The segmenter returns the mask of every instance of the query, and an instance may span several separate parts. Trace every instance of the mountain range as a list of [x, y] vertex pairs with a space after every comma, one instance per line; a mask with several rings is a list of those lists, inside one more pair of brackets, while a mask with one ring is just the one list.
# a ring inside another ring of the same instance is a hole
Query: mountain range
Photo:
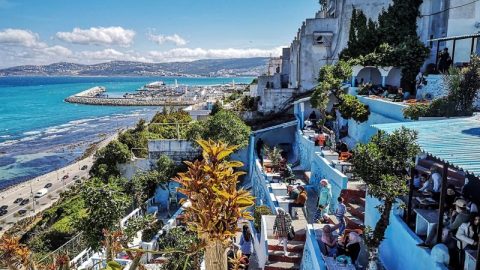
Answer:
[[258, 76], [265, 72], [269, 58], [261, 57], [256, 58], [215, 59], [200, 60], [189, 62], [149, 63], [129, 61], [114, 61], [90, 65], [62, 62], [46, 65], [26, 65], [0, 69], [0, 76], [184, 76], [188, 77], [203, 76], [219, 77], [222, 76]]

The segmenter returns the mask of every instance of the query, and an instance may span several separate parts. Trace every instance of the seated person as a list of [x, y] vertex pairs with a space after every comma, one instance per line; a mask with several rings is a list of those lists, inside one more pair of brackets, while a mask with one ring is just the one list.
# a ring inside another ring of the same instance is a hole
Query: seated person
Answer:
[[461, 225], [462, 224], [469, 221], [470, 219], [470, 215], [467, 210], [466, 207], [467, 205], [465, 200], [463, 199], [457, 199], [454, 204], [455, 205], [455, 209], [452, 213], [450, 217], [449, 222], [445, 223], [445, 228], [446, 228], [450, 231], [456, 231]]
[[345, 255], [350, 257], [354, 265], [359, 255], [361, 248], [361, 237], [357, 233], [352, 231], [347, 235], [339, 240], [337, 256], [341, 255]]
[[442, 177], [436, 168], [431, 168], [432, 173], [428, 179], [419, 191], [421, 192], [425, 192], [427, 191], [432, 192], [432, 198], [438, 201], [440, 196], [441, 187]]
[[413, 182], [413, 186], [415, 189], [419, 189], [420, 188], [422, 183], [421, 182], [421, 177], [418, 171], [418, 170], [415, 169], [414, 171]]
[[[461, 199], [457, 199], [454, 204], [456, 208], [451, 215], [447, 217], [444, 223], [445, 227], [443, 228], [442, 235], [442, 242], [446, 243], [450, 241], [450, 236], [451, 234], [455, 235], [459, 227], [464, 223], [470, 221], [470, 216], [466, 209], [466, 204], [465, 200]], [[428, 238], [426, 239], [425, 244], [419, 244], [419, 246], [428, 246], [434, 244], [437, 237], [436, 229], [435, 232], [430, 233]]]
[[325, 246], [327, 254], [326, 253], [327, 256], [332, 257], [336, 255], [337, 251], [337, 239], [338, 238], [333, 235], [333, 231], [334, 231], [330, 225], [325, 225], [323, 228], [321, 240], [322, 242]]
[[299, 194], [300, 194], [300, 191], [296, 186], [290, 185], [287, 187], [287, 191], [290, 199], [296, 200], [297, 199]]
[[291, 183], [295, 178], [295, 176], [292, 169], [290, 165], [287, 164], [284, 170], [280, 172], [280, 176], [284, 179], [285, 182]]
[[307, 192], [306, 192], [304, 187], [300, 185], [297, 188], [299, 191], [298, 197], [295, 200], [295, 201], [288, 204], [288, 212], [291, 216], [292, 215], [292, 211], [291, 213], [293, 207], [304, 207], [307, 200]]
[[464, 250], [468, 249], [472, 249], [476, 250], [478, 245], [479, 240], [480, 228], [480, 215], [477, 214], [472, 216], [469, 222], [463, 223], [459, 228], [456, 234], [456, 238], [460, 241], [457, 241], [457, 245], [459, 249], [463, 249]]
[[445, 200], [445, 209], [448, 213], [449, 212], [454, 210], [454, 204], [457, 197], [457, 193], [455, 190], [455, 186], [451, 184], [447, 187], [447, 190]]
[[339, 154], [343, 152], [348, 152], [348, 148], [347, 144], [343, 141], [340, 141], [337, 146], [337, 151]]

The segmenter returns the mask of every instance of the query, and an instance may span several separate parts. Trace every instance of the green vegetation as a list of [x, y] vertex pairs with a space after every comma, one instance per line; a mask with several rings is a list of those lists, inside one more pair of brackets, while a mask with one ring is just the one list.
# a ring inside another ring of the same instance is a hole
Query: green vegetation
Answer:
[[149, 139], [184, 139], [186, 136], [187, 126], [192, 120], [189, 114], [183, 110], [167, 112], [166, 108], [161, 112], [159, 112], [153, 117], [151, 122], [147, 125], [144, 119], [140, 120], [135, 129], [128, 130], [119, 135], [119, 141], [127, 146], [138, 157], [146, 157], [148, 153], [147, 144]]
[[341, 103], [340, 101], [338, 106], [339, 111], [344, 119], [352, 119], [359, 123], [367, 121], [370, 114], [369, 106], [360, 102], [356, 96], [350, 95], [342, 95]]
[[193, 122], [187, 132], [187, 139], [193, 142], [199, 139], [210, 139], [216, 141], [221, 141], [231, 145], [238, 145], [240, 148], [246, 146], [248, 142], [250, 134], [250, 128], [234, 113], [226, 110], [222, 110], [214, 115], [203, 121]]
[[389, 66], [402, 67], [402, 87], [410, 91], [414, 90], [415, 82], [415, 78], [425, 60], [428, 56], [430, 51], [419, 39], [416, 32], [417, 28], [416, 22], [420, 14], [419, 8], [423, 0], [394, 0], [387, 10], [383, 10], [378, 19], [378, 23], [368, 20], [362, 11], [354, 9], [352, 14], [351, 25], [349, 36], [350, 38], [347, 47], [341, 53], [340, 58], [344, 60], [349, 60], [351, 64], [355, 64], [381, 66]]
[[261, 219], [262, 215], [272, 215], [273, 213], [271, 209], [268, 206], [262, 205], [258, 206], [255, 206], [254, 211], [254, 226], [257, 232], [259, 232], [261, 229]]
[[448, 75], [444, 75], [444, 81], [448, 91], [448, 95], [437, 99], [429, 104], [414, 104], [404, 109], [404, 117], [417, 120], [421, 117], [443, 117], [466, 116], [472, 116], [474, 109], [474, 101], [480, 89], [480, 56], [472, 56], [470, 65], [461, 69], [451, 68]]
[[117, 140], [113, 140], [105, 147], [98, 150], [95, 154], [95, 161], [92, 166], [90, 170], [90, 175], [102, 179], [106, 181], [112, 176], [119, 176], [120, 173], [117, 168], [117, 163], [124, 163], [131, 158], [131, 154], [127, 146]]
[[311, 98], [312, 107], [318, 108], [322, 115], [320, 119], [325, 119], [327, 107], [331, 94], [337, 99], [339, 106], [339, 111], [343, 118], [347, 119], [351, 118], [360, 123], [367, 121], [370, 114], [369, 107], [363, 104], [354, 96], [346, 94], [342, 87], [343, 83], [351, 77], [352, 73], [352, 69], [349, 63], [341, 60], [334, 65], [326, 65], [321, 68], [319, 74], [318, 84]]
[[103, 239], [103, 230], [109, 230], [113, 229], [117, 226], [119, 221], [124, 215], [128, 206], [131, 204], [131, 199], [123, 190], [119, 183], [119, 179], [105, 183], [102, 180], [93, 178], [82, 187], [81, 196], [84, 201], [87, 215], [80, 219], [76, 225], [79, 230], [83, 231], [85, 239], [90, 247], [97, 250], [101, 247], [101, 242]]
[[200, 269], [203, 252], [199, 251], [200, 241], [194, 232], [189, 231], [182, 227], [175, 227], [170, 230], [164, 235], [160, 237], [158, 242], [159, 250], [169, 251], [178, 250], [184, 251], [192, 255], [188, 255], [180, 252], [171, 253], [167, 253], [164, 255], [167, 261], [160, 268], [165, 270], [178, 269], [189, 269], [196, 270]]
[[366, 233], [366, 243], [369, 249], [371, 258], [375, 261], [376, 251], [384, 239], [385, 232], [389, 224], [390, 213], [397, 197], [407, 194], [408, 189], [407, 184], [408, 176], [407, 169], [415, 166], [413, 159], [420, 151], [420, 147], [416, 144], [417, 132], [402, 128], [388, 135], [382, 131], [373, 136], [369, 143], [357, 145], [352, 160], [354, 173], [358, 176], [366, 183], [369, 194], [370, 195], [380, 200], [383, 204], [379, 209], [381, 214], [380, 219], [376, 224], [374, 230], [367, 228]]

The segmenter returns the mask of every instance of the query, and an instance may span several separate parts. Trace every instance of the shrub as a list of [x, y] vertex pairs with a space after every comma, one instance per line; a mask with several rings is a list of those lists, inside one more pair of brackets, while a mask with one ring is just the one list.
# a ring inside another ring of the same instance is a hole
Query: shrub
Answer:
[[420, 116], [421, 117], [424, 117], [429, 114], [428, 113], [430, 109], [430, 106], [427, 104], [413, 104], [403, 109], [403, 114], [405, 118], [414, 120], [418, 120]]
[[271, 209], [267, 206], [263, 205], [259, 206], [255, 206], [254, 211], [254, 226], [257, 231], [260, 231], [261, 229], [261, 219], [262, 215], [272, 215], [273, 213]]
[[338, 109], [344, 119], [353, 119], [357, 122], [361, 123], [367, 121], [370, 114], [369, 106], [360, 102], [356, 96], [350, 95], [343, 95], [342, 94]]

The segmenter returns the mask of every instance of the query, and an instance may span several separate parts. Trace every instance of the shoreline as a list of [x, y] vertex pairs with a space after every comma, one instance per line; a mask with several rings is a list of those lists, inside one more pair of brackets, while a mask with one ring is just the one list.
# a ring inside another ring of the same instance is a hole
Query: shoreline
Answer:
[[[88, 166], [87, 170], [90, 170], [91, 164], [93, 164], [93, 157], [96, 151], [102, 147], [106, 145], [111, 141], [118, 137], [118, 132], [119, 132], [125, 129], [121, 127], [117, 132], [89, 145], [81, 156], [75, 159], [71, 162], [62, 167], [44, 174], [35, 177], [7, 187], [0, 189], [0, 195], [2, 199], [9, 193], [20, 190], [28, 185], [35, 183], [36, 184], [43, 181], [48, 180], [55, 179], [59, 177], [63, 177], [63, 172], [79, 167], [83, 164]], [[90, 151], [90, 155], [85, 155], [89, 151]]]

